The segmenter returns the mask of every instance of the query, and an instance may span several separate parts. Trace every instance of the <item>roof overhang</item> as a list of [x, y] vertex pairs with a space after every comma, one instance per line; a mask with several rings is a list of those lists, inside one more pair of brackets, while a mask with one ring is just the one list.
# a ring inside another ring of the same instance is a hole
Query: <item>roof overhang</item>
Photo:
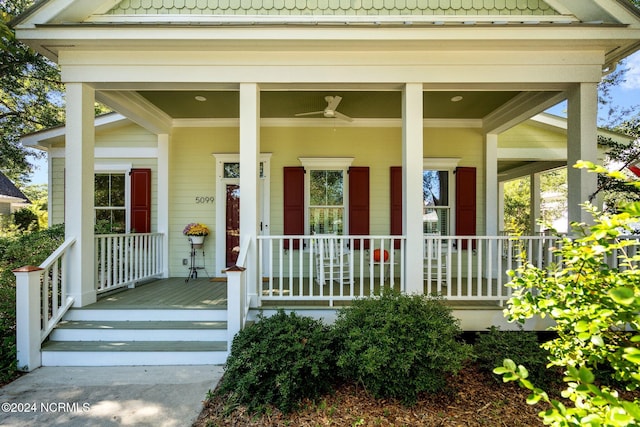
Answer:
[[[53, 144], [59, 143], [63, 143], [65, 138], [66, 128], [64, 125], [54, 127], [25, 135], [19, 141], [25, 146], [45, 151], [49, 150]], [[96, 131], [101, 130], [106, 130], [126, 125], [132, 122], [119, 113], [109, 113], [96, 117], [95, 122]]]

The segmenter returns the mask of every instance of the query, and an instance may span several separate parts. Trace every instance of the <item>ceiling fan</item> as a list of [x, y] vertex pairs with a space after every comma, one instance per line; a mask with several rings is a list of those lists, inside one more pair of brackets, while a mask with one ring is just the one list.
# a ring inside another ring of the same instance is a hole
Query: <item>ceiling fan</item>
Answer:
[[337, 108], [343, 97], [337, 96], [325, 96], [324, 100], [328, 103], [324, 110], [311, 112], [301, 113], [294, 114], [295, 116], [322, 115], [326, 118], [336, 118], [341, 119], [347, 121], [354, 121], [351, 117], [337, 111]]

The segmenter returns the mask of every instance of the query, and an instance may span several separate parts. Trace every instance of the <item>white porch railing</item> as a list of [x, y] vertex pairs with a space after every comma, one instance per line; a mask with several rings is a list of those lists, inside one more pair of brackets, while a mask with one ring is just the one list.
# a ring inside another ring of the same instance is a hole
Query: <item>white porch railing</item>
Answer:
[[76, 242], [74, 238], [67, 240], [57, 249], [38, 267], [27, 266], [13, 271], [16, 276], [16, 302], [17, 354], [18, 368], [30, 371], [41, 365], [41, 345], [74, 302], [73, 298], [67, 295], [68, 283], [69, 279], [68, 274], [66, 256], [70, 248]]
[[[510, 297], [511, 289], [504, 286], [511, 280], [506, 272], [526, 261], [543, 268], [553, 260], [553, 248], [560, 238], [553, 236], [532, 236], [520, 237], [498, 236], [443, 236], [435, 234], [424, 236], [424, 269], [422, 277], [405, 277], [405, 238], [401, 236], [346, 236], [324, 235], [300, 236], [258, 236], [258, 251], [261, 282], [259, 292], [261, 301], [328, 301], [331, 306], [334, 301], [345, 300], [378, 294], [383, 287], [388, 286], [400, 291], [406, 291], [406, 281], [422, 281], [424, 294], [437, 294], [453, 301], [494, 301], [500, 304]], [[376, 255], [386, 251], [388, 258]]]
[[121, 234], [99, 235], [95, 236], [96, 264], [96, 276], [95, 280], [97, 294], [122, 287], [132, 285], [140, 281], [161, 276], [163, 272], [163, 233], [136, 233], [134, 234]]
[[259, 294], [262, 301], [303, 300], [328, 301], [330, 306], [336, 300], [347, 300], [377, 294], [385, 285], [401, 291], [406, 291], [403, 265], [405, 257], [405, 238], [401, 236], [374, 236], [303, 235], [299, 236], [258, 236], [259, 277], [263, 278]]
[[555, 236], [452, 236], [426, 235], [425, 242], [424, 278], [426, 294], [437, 294], [453, 301], [497, 301], [501, 304], [511, 296], [511, 288], [504, 286], [511, 280], [506, 271], [516, 268], [524, 263], [529, 263], [542, 268], [559, 259], [554, 259], [553, 249], [562, 240]]

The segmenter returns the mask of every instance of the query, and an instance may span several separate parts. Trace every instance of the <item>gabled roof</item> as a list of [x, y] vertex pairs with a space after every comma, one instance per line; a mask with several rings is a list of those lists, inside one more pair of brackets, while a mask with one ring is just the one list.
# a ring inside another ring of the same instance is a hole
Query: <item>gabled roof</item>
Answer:
[[25, 203], [30, 203], [29, 199], [14, 185], [12, 181], [7, 178], [1, 171], [0, 174], [0, 201], [7, 201], [1, 199], [9, 199], [8, 202], [18, 203], [16, 202]]

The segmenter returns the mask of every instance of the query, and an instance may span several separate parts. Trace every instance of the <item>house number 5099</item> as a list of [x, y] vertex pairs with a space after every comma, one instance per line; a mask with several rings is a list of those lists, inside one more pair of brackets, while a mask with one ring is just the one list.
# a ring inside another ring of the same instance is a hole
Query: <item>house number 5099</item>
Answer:
[[196, 204], [214, 203], [214, 197], [212, 196], [196, 196], [195, 199]]

